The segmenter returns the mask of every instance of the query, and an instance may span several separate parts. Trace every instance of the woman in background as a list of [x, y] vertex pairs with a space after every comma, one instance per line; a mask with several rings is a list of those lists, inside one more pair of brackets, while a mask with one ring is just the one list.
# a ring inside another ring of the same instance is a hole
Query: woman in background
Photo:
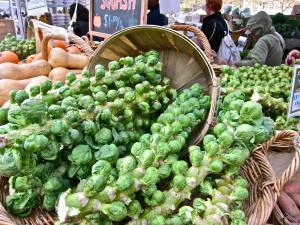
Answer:
[[251, 17], [246, 26], [247, 30], [244, 34], [249, 34], [256, 42], [254, 46], [247, 55], [246, 59], [230, 63], [233, 66], [239, 67], [244, 66], [254, 66], [256, 62], [261, 65], [265, 64], [269, 66], [278, 66], [282, 64], [283, 54], [284, 56], [285, 44], [284, 40], [282, 37], [275, 29], [272, 25], [272, 21], [270, 16], [264, 11], [260, 11], [255, 15]]
[[228, 30], [227, 25], [220, 11], [222, 6], [222, 0], [206, 0], [205, 6], [205, 10], [207, 14], [207, 18], [204, 18], [201, 30], [204, 33], [208, 40], [212, 49], [217, 53], [219, 49], [222, 39], [225, 35], [227, 35]]

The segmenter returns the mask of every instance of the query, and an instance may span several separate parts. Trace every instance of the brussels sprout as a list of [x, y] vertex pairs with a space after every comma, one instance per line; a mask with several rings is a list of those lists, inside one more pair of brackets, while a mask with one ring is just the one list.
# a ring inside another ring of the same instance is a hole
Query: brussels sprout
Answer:
[[159, 142], [161, 143], [158, 143], [156, 151], [156, 158], [160, 159], [161, 158], [165, 158], [165, 157], [170, 151], [170, 149], [168, 143], [164, 142]]
[[95, 105], [94, 100], [91, 96], [87, 95], [88, 96], [83, 96], [79, 101], [79, 106], [80, 106], [85, 109], [89, 112], [91, 112], [95, 109]]
[[3, 125], [7, 123], [8, 121], [7, 120], [8, 110], [10, 109], [6, 108], [0, 108], [0, 125]]
[[233, 219], [230, 224], [231, 225], [247, 225], [247, 223], [240, 219]]
[[144, 144], [140, 142], [137, 142], [133, 144], [131, 148], [131, 152], [138, 160], [139, 158], [143, 153], [145, 150], [145, 146]]
[[62, 107], [64, 111], [68, 111], [69, 108], [72, 109], [76, 108], [75, 109], [78, 107], [75, 98], [74, 98], [70, 96], [69, 96], [65, 98], [64, 98], [61, 103], [61, 107]]
[[103, 144], [109, 144], [111, 143], [113, 139], [112, 132], [110, 129], [103, 127], [105, 128], [101, 128], [97, 134], [95, 135], [95, 139], [98, 143]]
[[141, 206], [138, 200], [134, 199], [135, 200], [132, 200], [129, 204], [127, 208], [128, 212], [128, 216], [132, 219], [138, 219], [140, 214], [141, 214], [142, 210]]
[[177, 214], [173, 215], [171, 215], [168, 219], [167, 217], [166, 224], [167, 225], [184, 225], [184, 224], [181, 220]]
[[141, 183], [145, 185], [156, 184], [159, 180], [159, 173], [158, 169], [157, 169], [154, 167], [148, 167], [145, 172], [145, 174], [143, 178], [142, 177], [142, 181]]
[[182, 147], [181, 143], [179, 142], [181, 141], [175, 140], [171, 140], [168, 145], [169, 145], [170, 152], [176, 154], [178, 154], [180, 151]]
[[66, 133], [69, 127], [67, 122], [65, 121], [67, 120], [61, 119], [53, 119], [55, 120], [50, 120], [50, 129], [52, 133], [56, 135], [61, 136]]
[[16, 92], [17, 94], [18, 90], [12, 90], [11, 92], [10, 90], [9, 97], [10, 103], [12, 104], [16, 103], [15, 100]]
[[36, 134], [32, 135], [27, 138], [26, 139], [24, 143], [24, 148], [26, 151], [33, 152], [43, 149], [48, 145], [48, 138], [46, 136], [42, 135], [39, 135]]
[[226, 124], [222, 123], [219, 123], [215, 125], [213, 129], [214, 133], [219, 137], [221, 134], [223, 132], [227, 130], [227, 128]]
[[9, 182], [10, 185], [12, 189], [17, 190], [15, 191], [19, 192], [25, 191], [29, 189], [34, 189], [34, 188], [42, 186], [42, 182], [39, 178], [28, 175], [30, 176], [26, 176], [16, 177], [14, 176], [10, 177]]
[[135, 58], [135, 62], [137, 63], [141, 61], [142, 62], [146, 63], [147, 61], [145, 56], [143, 55], [139, 55]]
[[39, 152], [41, 157], [46, 160], [55, 160], [57, 157], [58, 153], [60, 149], [59, 143], [58, 142], [54, 140], [50, 140], [48, 143], [47, 147], [42, 149], [41, 148]]
[[239, 155], [231, 153], [221, 154], [221, 159], [226, 165], [230, 166], [237, 167], [241, 166], [244, 160], [243, 156], [240, 153]]
[[89, 146], [87, 145], [78, 145], [74, 148], [73, 149], [71, 155], [69, 155], [69, 160], [77, 165], [83, 165], [89, 163], [92, 159], [93, 157], [92, 152]]
[[99, 151], [95, 152], [94, 156], [96, 159], [97, 160], [105, 160], [112, 164], [115, 164], [117, 161], [119, 157], [119, 151], [116, 145], [115, 144], [112, 144], [108, 145], [103, 145], [100, 149]]
[[200, 150], [200, 148], [196, 150], [191, 150], [191, 152], [189, 147], [189, 158], [192, 165], [193, 166], [198, 167], [200, 166], [202, 161], [204, 157], [204, 155]]
[[20, 107], [21, 108], [21, 112], [24, 118], [27, 123], [35, 123], [40, 124], [44, 121], [46, 114], [46, 105], [44, 101], [40, 99], [32, 98], [31, 98], [24, 101], [23, 102]]
[[219, 144], [215, 141], [210, 141], [208, 144], [204, 145], [204, 148], [206, 152], [209, 156], [213, 156], [217, 154], [219, 151]]
[[195, 216], [196, 219], [197, 215], [197, 212], [192, 207], [188, 206], [184, 206], [179, 209], [178, 216], [184, 224], [191, 224]]
[[43, 202], [42, 206], [46, 211], [50, 212], [55, 210], [55, 207], [57, 199], [57, 194], [45, 194], [43, 198]]
[[232, 133], [228, 131], [223, 131], [225, 132], [222, 132], [219, 138], [219, 142], [221, 147], [227, 148], [231, 146], [234, 140]]
[[114, 72], [116, 70], [120, 69], [120, 65], [119, 62], [115, 61], [110, 61], [112, 62], [109, 62], [108, 66], [109, 72]]
[[207, 95], [204, 95], [201, 99], [200, 97], [199, 103], [201, 108], [209, 110], [208, 109], [210, 108], [211, 102], [211, 97]]
[[238, 126], [235, 131], [234, 135], [237, 140], [249, 141], [253, 143], [254, 141], [255, 134], [255, 130], [254, 127], [248, 124], [243, 124], [239, 126]]
[[109, 173], [110, 175], [111, 168], [112, 170], [111, 165], [108, 161], [104, 160], [98, 160], [92, 167], [92, 175], [99, 175], [108, 176]]
[[173, 179], [173, 184], [176, 191], [180, 191], [184, 189], [187, 186], [186, 177], [182, 175], [175, 175]]
[[183, 175], [187, 172], [188, 168], [188, 165], [186, 161], [180, 160], [181, 161], [177, 161], [172, 164], [172, 171], [174, 175]]
[[238, 209], [236, 210], [231, 211], [231, 212], [230, 216], [232, 220], [238, 219], [243, 221], [247, 220], [246, 219], [245, 213], [241, 210]]
[[147, 133], [143, 134], [140, 138], [140, 142], [144, 144], [146, 146], [150, 146], [151, 138], [152, 137], [151, 134]]
[[50, 115], [51, 119], [58, 119], [62, 117], [63, 115], [63, 111], [62, 107], [61, 107], [57, 105], [52, 105], [48, 108], [48, 112]]
[[178, 161], [178, 156], [179, 158], [178, 154], [169, 154], [165, 159], [164, 161], [165, 163], [173, 165], [174, 163]]
[[136, 73], [137, 73], [141, 74], [145, 72], [146, 68], [146, 66], [144, 62], [140, 61], [136, 62]]
[[36, 85], [33, 86], [29, 88], [31, 89], [29, 90], [30, 94], [31, 97], [35, 97], [36, 95], [40, 94], [40, 86]]
[[139, 163], [141, 167], [146, 168], [152, 165], [154, 161], [155, 157], [155, 154], [150, 150], [145, 150], [141, 155], [139, 159]]
[[95, 195], [104, 190], [105, 186], [106, 188], [107, 181], [106, 177], [102, 175], [92, 175], [87, 181], [84, 187], [84, 188], [83, 192], [85, 196], [90, 197], [94, 196]]
[[7, 196], [6, 201], [6, 207], [8, 211], [12, 213], [17, 214], [22, 217], [24, 217], [29, 216], [33, 208], [39, 203], [37, 191], [30, 189], [23, 192], [15, 192], [14, 194]]
[[214, 174], [217, 174], [221, 172], [223, 168], [223, 164], [222, 161], [218, 160], [214, 159], [216, 160], [214, 160], [207, 166], [210, 172]]
[[136, 161], [134, 157], [129, 155], [123, 158], [118, 159], [117, 164], [116, 162], [116, 167], [120, 174], [125, 173], [127, 173], [135, 169], [136, 167]]
[[118, 222], [119, 221], [123, 220], [127, 215], [127, 210], [125, 205], [124, 204], [124, 203], [116, 201], [117, 202], [113, 202], [110, 204], [105, 204], [101, 205], [100, 210], [101, 212], [107, 216], [110, 220]]
[[230, 195], [231, 198], [235, 201], [241, 201], [247, 198], [248, 196], [248, 190], [245, 188], [240, 186], [236, 186], [236, 188], [235, 186], [231, 194]]
[[242, 122], [255, 125], [261, 125], [263, 122], [262, 110], [262, 106], [258, 103], [253, 101], [247, 101], [249, 102], [245, 102], [240, 112], [240, 117]]
[[44, 95], [52, 88], [52, 84], [50, 80], [45, 80], [41, 82], [40, 87], [42, 94]]
[[20, 90], [16, 92], [15, 97], [15, 102], [19, 105], [21, 105], [22, 102], [29, 98], [29, 97], [28, 93], [24, 90]]
[[199, 192], [204, 195], [212, 195], [213, 191], [213, 188], [211, 183], [207, 180], [205, 180], [201, 186], [199, 188]]
[[159, 177], [161, 180], [165, 179], [169, 177], [171, 173], [171, 166], [167, 164], [162, 164], [161, 166], [160, 164], [159, 171]]
[[133, 177], [131, 175], [127, 174], [122, 174], [124, 175], [120, 175], [116, 182], [115, 190], [118, 191], [122, 192], [130, 189], [134, 186], [135, 182]]
[[241, 109], [244, 103], [244, 100], [240, 99], [239, 99], [232, 101], [229, 105], [228, 110], [240, 112]]
[[72, 83], [76, 80], [76, 76], [75, 73], [71, 72], [70, 72], [68, 73], [67, 74], [65, 79], [65, 83], [68, 85], [70, 85]]
[[240, 186], [246, 188], [248, 188], [248, 184], [247, 180], [246, 180], [240, 176], [238, 176], [234, 178], [233, 182], [234, 186]]
[[166, 225], [166, 221], [164, 217], [161, 215], [159, 215], [157, 216], [150, 220], [150, 221], [149, 225]]
[[198, 213], [202, 213], [204, 212], [206, 208], [205, 201], [203, 199], [199, 198], [195, 198], [193, 201], [193, 207]]

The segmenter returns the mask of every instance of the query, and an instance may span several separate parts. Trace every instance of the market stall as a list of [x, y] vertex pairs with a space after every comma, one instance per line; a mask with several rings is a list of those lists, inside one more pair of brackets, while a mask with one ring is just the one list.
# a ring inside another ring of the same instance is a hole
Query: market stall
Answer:
[[[7, 34], [4, 42], [0, 43], [0, 117], [0, 224], [129, 224], [164, 225], [202, 224], [260, 225], [281, 223], [298, 219], [297, 193], [298, 183], [293, 186], [297, 190], [289, 191], [290, 181], [298, 181], [300, 152], [298, 96], [299, 92], [300, 59], [294, 59], [296, 65], [284, 64], [274, 66], [260, 65], [236, 67], [222, 63], [212, 52], [208, 40], [199, 29], [191, 24], [171, 24], [167, 27], [142, 24], [145, 19], [145, 1], [138, 2], [134, 10], [141, 10], [131, 14], [142, 25], [130, 26], [130, 22], [121, 29], [106, 29], [91, 0], [91, 16], [90, 33], [83, 37], [76, 36], [72, 31], [32, 20], [29, 27], [29, 40], [19, 40], [12, 34]], [[95, 49], [91, 37], [100, 35], [104, 39]], [[187, 33], [200, 38], [203, 50]], [[107, 4], [102, 10], [104, 16], [109, 13]], [[120, 14], [118, 22], [123, 21], [126, 16]], [[294, 207], [287, 207], [287, 197]]]

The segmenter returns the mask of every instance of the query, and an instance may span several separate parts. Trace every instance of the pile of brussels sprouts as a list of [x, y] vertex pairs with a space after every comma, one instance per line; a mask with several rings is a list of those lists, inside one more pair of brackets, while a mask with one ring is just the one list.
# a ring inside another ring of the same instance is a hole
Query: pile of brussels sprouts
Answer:
[[247, 66], [240, 67], [237, 69], [233, 70], [228, 66], [223, 66], [221, 69], [220, 82], [222, 95], [226, 95], [234, 91], [241, 91], [246, 95], [246, 99], [256, 101], [262, 104], [264, 114], [271, 117], [275, 122], [278, 130], [286, 129], [287, 130], [298, 130], [297, 126], [300, 122], [300, 117], [295, 117], [287, 119], [286, 117], [288, 109], [290, 94], [293, 71], [293, 67], [289, 67], [283, 63], [281, 66], [269, 67], [266, 65], [255, 64], [254, 67]]
[[17, 37], [10, 33], [7, 33], [7, 34], [4, 39], [0, 44], [0, 52], [5, 51], [10, 51], [16, 53], [18, 56], [20, 61], [26, 58], [31, 55], [35, 54], [36, 52], [36, 41], [35, 39], [29, 40], [22, 40], [15, 38]]
[[[210, 97], [205, 95], [199, 82], [177, 95], [176, 91], [169, 87], [170, 79], [161, 77], [162, 63], [158, 61], [159, 55], [157, 51], [151, 50], [134, 58], [128, 56], [109, 63], [107, 71], [102, 65], [95, 66], [95, 77], [91, 77], [88, 70], [82, 71], [82, 80], [76, 80], [74, 72], [67, 75], [65, 85], [58, 80], [53, 84], [49, 81], [43, 81], [40, 86], [32, 86], [29, 93], [21, 90], [10, 92], [10, 108], [0, 108], [0, 175], [8, 177], [12, 192], [6, 199], [6, 209], [10, 212], [24, 217], [29, 215], [34, 207], [42, 200], [42, 207], [48, 212], [56, 210], [58, 217], [56, 224], [112, 224], [116, 222], [153, 225], [160, 224], [197, 224], [204, 222], [211, 224], [230, 222], [234, 225], [245, 224], [245, 215], [241, 209], [241, 201], [248, 196], [247, 181], [238, 175], [240, 166], [249, 157], [249, 150], [266, 141], [274, 134], [275, 126], [272, 120], [262, 115], [261, 104], [250, 101], [246, 102], [244, 93], [235, 92], [225, 97], [222, 110], [218, 117], [218, 123], [204, 138], [201, 146], [186, 146], [186, 141], [194, 127], [205, 120], [211, 101]], [[179, 154], [188, 147], [189, 162], [180, 159]], [[183, 202], [188, 199], [194, 199], [192, 206], [182, 206]], [[193, 197], [196, 191], [201, 192], [201, 198]]]

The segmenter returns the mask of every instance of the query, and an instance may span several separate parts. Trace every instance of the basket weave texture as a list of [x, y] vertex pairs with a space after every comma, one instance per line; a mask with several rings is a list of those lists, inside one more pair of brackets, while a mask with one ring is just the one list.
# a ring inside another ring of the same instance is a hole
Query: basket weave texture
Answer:
[[81, 49], [86, 56], [90, 57], [93, 55], [94, 51], [86, 41], [76, 35], [72, 32], [68, 32], [67, 30], [63, 28], [50, 25], [34, 19], [30, 20], [29, 25], [27, 29], [27, 33], [28, 39], [35, 37], [36, 41], [36, 51], [37, 53], [42, 52], [43, 59], [48, 60], [48, 43], [51, 39], [71, 42], [73, 43]]
[[[287, 168], [282, 174], [280, 178], [273, 184], [273, 188], [276, 192], [275, 191], [276, 196], [276, 200], [280, 196], [280, 192], [285, 184], [293, 177], [299, 168], [300, 164], [300, 140], [299, 133], [295, 131], [280, 131], [276, 136], [271, 139], [268, 143], [263, 146], [262, 150], [265, 155], [267, 155], [269, 151], [276, 149], [277, 150], [288, 152], [292, 149], [294, 149], [295, 155], [289, 166]], [[292, 225], [296, 224], [289, 221], [275, 201], [273, 212], [274, 217], [276, 221], [283, 225]]]

